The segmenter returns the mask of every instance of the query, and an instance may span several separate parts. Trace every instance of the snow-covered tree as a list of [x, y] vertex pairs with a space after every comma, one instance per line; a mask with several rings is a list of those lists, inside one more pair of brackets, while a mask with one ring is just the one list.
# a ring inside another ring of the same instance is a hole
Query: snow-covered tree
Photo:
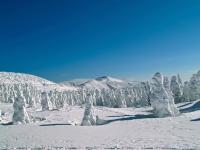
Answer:
[[81, 126], [91, 126], [96, 125], [96, 117], [93, 107], [93, 99], [92, 95], [88, 94], [90, 95], [87, 95], [88, 99], [86, 100], [85, 109], [84, 116], [82, 121]]
[[2, 119], [2, 113], [0, 108], [0, 123]]
[[47, 92], [42, 92], [41, 97], [41, 101], [42, 109], [43, 111], [48, 110], [52, 110], [52, 103], [49, 98]]
[[187, 100], [192, 101], [199, 99], [200, 99], [200, 71], [199, 71], [195, 74], [193, 74], [189, 82], [185, 82], [184, 92], [183, 96], [184, 94], [184, 98], [188, 98], [185, 100], [189, 99]]
[[190, 82], [186, 81], [185, 83], [184, 81], [183, 95], [183, 101], [186, 102], [190, 101], [191, 99], [191, 98], [190, 94], [191, 96], [190, 91]]
[[156, 73], [153, 77], [151, 82], [150, 84], [151, 88], [149, 98], [150, 98], [151, 106], [153, 107], [155, 115], [158, 117], [175, 116], [178, 114], [178, 111], [174, 104], [174, 99], [172, 95], [172, 93], [169, 88], [169, 80], [160, 73]]
[[15, 99], [13, 106], [14, 110], [14, 112], [12, 120], [14, 124], [22, 123], [23, 124], [30, 123], [30, 119], [25, 107], [26, 103], [25, 99], [22, 95], [21, 91], [18, 91], [16, 96]]
[[124, 108], [127, 107], [126, 103], [126, 99], [125, 90], [123, 89], [118, 90], [117, 93], [116, 91], [114, 96], [116, 100], [115, 104], [116, 102], [116, 107], [120, 108]]
[[176, 103], [178, 103], [182, 102], [183, 96], [182, 98], [183, 94], [183, 86], [182, 81], [180, 77], [180, 75], [176, 75], [178, 76], [172, 76], [170, 86], [171, 89]]

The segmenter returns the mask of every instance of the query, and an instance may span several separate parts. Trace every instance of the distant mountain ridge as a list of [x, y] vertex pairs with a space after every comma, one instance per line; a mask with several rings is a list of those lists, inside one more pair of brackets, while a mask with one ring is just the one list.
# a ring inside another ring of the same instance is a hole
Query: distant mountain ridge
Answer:
[[130, 87], [140, 83], [142, 83], [143, 82], [131, 81], [127, 81], [115, 78], [108, 76], [101, 76], [103, 77], [98, 77], [94, 79], [80, 80], [71, 81], [67, 81], [61, 82], [61, 84], [68, 85], [73, 85], [79, 88], [89, 89], [93, 90], [92, 89], [102, 90], [103, 89], [114, 89]]

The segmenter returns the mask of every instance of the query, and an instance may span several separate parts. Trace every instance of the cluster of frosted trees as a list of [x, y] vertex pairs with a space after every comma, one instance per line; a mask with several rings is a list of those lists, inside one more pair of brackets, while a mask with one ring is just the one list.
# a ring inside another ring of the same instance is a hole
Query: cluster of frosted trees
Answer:
[[17, 94], [18, 91], [21, 91], [26, 100], [26, 103], [32, 106], [34, 106], [36, 102], [37, 103], [38, 103], [40, 99], [40, 91], [31, 84], [26, 83], [24, 84], [11, 84], [13, 83], [6, 84], [4, 83], [0, 85], [0, 101], [2, 102], [9, 103], [13, 103]]
[[[31, 85], [25, 84], [18, 84], [14, 85], [8, 84], [4, 84], [0, 86], [0, 96], [1, 102], [8, 102], [13, 103], [17, 95], [17, 91], [20, 91], [25, 99], [26, 104], [27, 104], [32, 107], [39, 107], [43, 105], [45, 103], [51, 103], [51, 109], [62, 108], [65, 104], [70, 105], [83, 105], [88, 98], [87, 95], [88, 93], [92, 95], [94, 105], [112, 107], [122, 107], [143, 106], [148, 105], [148, 94], [146, 88], [147, 83], [142, 83], [136, 87], [132, 87], [120, 89], [107, 89], [97, 90], [81, 89], [77, 91], [62, 91], [52, 90], [42, 91], [35, 88], [30, 84]], [[45, 102], [45, 98], [46, 100], [48, 102]]]
[[139, 86], [131, 88], [113, 89], [91, 90], [82, 90], [81, 93], [85, 95], [83, 102], [87, 100], [88, 99], [86, 95], [89, 94], [92, 96], [93, 101], [94, 105], [101, 106], [114, 107], [118, 108], [120, 107], [124, 107], [143, 106], [147, 106], [148, 104], [148, 94], [146, 89], [145, 86], [141, 85]]
[[[84, 126], [89, 126], [103, 124], [104, 120], [99, 119], [99, 117], [95, 115], [94, 109], [93, 108], [93, 104], [95, 104], [101, 100], [101, 103], [109, 106], [126, 107], [128, 102], [130, 103], [136, 100], [134, 98], [135, 94], [133, 90], [127, 89], [122, 89], [118, 90], [113, 90], [109, 91], [103, 90], [101, 94], [96, 90], [92, 91], [94, 92], [82, 90], [78, 95], [82, 97], [85, 101], [85, 110], [83, 118], [81, 125]], [[175, 116], [179, 113], [176, 107], [175, 107], [173, 94], [171, 90], [168, 78], [157, 72], [153, 77], [150, 83], [147, 83], [148, 86], [145, 86], [146, 90], [150, 92], [147, 94], [149, 102], [153, 108], [155, 116], [160, 117]], [[27, 112], [26, 111], [26, 98], [23, 96], [23, 92], [21, 90], [17, 89], [16, 95], [13, 106], [14, 110], [13, 119], [12, 119], [14, 124], [23, 123], [23, 124], [30, 123], [31, 121]], [[56, 101], [50, 96], [57, 96], [58, 100], [62, 100], [62, 95], [53, 95], [56, 93], [50, 92], [41, 92], [41, 105], [43, 111], [53, 109], [56, 105]], [[106, 104], [106, 99], [110, 99], [110, 103]], [[129, 95], [130, 99], [127, 99], [127, 95]], [[63, 108], [63, 101], [61, 101], [62, 105]], [[141, 92], [136, 91], [139, 93], [142, 95]], [[148, 104], [147, 100], [145, 103]]]
[[[107, 89], [100, 89], [102, 90], [81, 88], [76, 91], [62, 91], [54, 90], [46, 88], [47, 89], [39, 89], [34, 86], [36, 85], [26, 83], [24, 84], [11, 84], [13, 83], [6, 84], [4, 83], [0, 84], [0, 102], [13, 103], [17, 95], [17, 91], [20, 91], [25, 99], [25, 103], [30, 106], [36, 108], [41, 107], [45, 109], [58, 109], [64, 107], [64, 105], [81, 105], [85, 103], [88, 98], [87, 94], [90, 94], [93, 100], [93, 104], [98, 106], [117, 107], [131, 107], [136, 106], [134, 107], [146, 106], [150, 104], [150, 85], [149, 82], [139, 83], [136, 85], [132, 85], [125, 88], [111, 89], [113, 88]], [[193, 75], [191, 79], [183, 84], [179, 75], [172, 77], [170, 81], [167, 79], [169, 84], [167, 85], [168, 90], [171, 91], [174, 98], [175, 103], [190, 101], [196, 100], [200, 98], [200, 70], [198, 73]], [[44, 105], [49, 105], [48, 107]]]
[[[99, 106], [115, 107], [117, 108], [124, 107], [143, 106], [147, 106], [148, 104], [148, 93], [146, 93], [145, 87], [140, 87], [142, 88], [138, 88], [112, 89], [93, 90], [83, 89], [78, 91], [62, 92], [55, 91], [43, 92], [41, 94], [41, 105], [44, 110], [51, 109], [57, 109], [61, 108], [65, 105], [80, 105], [85, 104], [86, 101], [90, 98], [91, 98], [94, 105]], [[89, 97], [87, 96], [90, 95]]]
[[[102, 124], [104, 121], [95, 116], [95, 113], [93, 109], [93, 105], [98, 106], [103, 106], [119, 108], [124, 107], [140, 107], [144, 106], [151, 105], [154, 111], [154, 113], [157, 117], [174, 116], [180, 114], [174, 104], [175, 103], [190, 101], [200, 99], [200, 70], [198, 73], [193, 75], [189, 81], [183, 84], [179, 75], [173, 76], [169, 81], [168, 77], [164, 76], [160, 73], [156, 73], [150, 81], [146, 82], [140, 83], [123, 88], [113, 89], [115, 88], [96, 90], [98, 89], [89, 89], [81, 88], [76, 91], [62, 91], [46, 89], [37, 89], [34, 85], [30, 84], [0, 84], [0, 101], [13, 103], [14, 112], [13, 117], [13, 123], [28, 123], [31, 121], [26, 110], [26, 106], [28, 106], [36, 108], [40, 107], [44, 110], [50, 110], [63, 108], [66, 105], [81, 105], [85, 104], [85, 111], [84, 116], [82, 121], [82, 125], [93, 125]], [[1, 119], [1, 110], [0, 112], [0, 121]]]
[[195, 74], [193, 74], [189, 82], [185, 82], [185, 84], [183, 90], [183, 95], [184, 101], [193, 101], [199, 99], [200, 99], [200, 71], [199, 71]]
[[[170, 88], [170, 85], [168, 77], [163, 76], [161, 73], [156, 73], [153, 77], [149, 84], [146, 85], [149, 85], [146, 90], [150, 91], [149, 92], [149, 100], [154, 112], [154, 115], [158, 117], [176, 116], [180, 113], [179, 112], [175, 105], [174, 100], [173, 94]], [[104, 124], [107, 121], [100, 119], [97, 115], [96, 117], [95, 112], [93, 108], [93, 101], [94, 99], [92, 95], [90, 94], [88, 94], [89, 96], [86, 102], [85, 110], [83, 119], [81, 125], [84, 126], [91, 126]], [[126, 100], [123, 101], [125, 102], [121, 101], [120, 106], [126, 106]], [[118, 95], [124, 95], [118, 91], [120, 94]]]
[[183, 93], [183, 89], [184, 87], [182, 81], [180, 77], [180, 75], [176, 75], [178, 76], [172, 76], [170, 84], [170, 87], [174, 97], [176, 103], [179, 103], [184, 101]]

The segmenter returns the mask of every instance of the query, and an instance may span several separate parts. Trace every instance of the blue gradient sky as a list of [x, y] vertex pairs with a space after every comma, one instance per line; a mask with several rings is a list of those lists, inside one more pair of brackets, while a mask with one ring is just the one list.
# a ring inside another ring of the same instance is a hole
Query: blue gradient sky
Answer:
[[98, 76], [107, 75], [122, 78], [127, 78], [141, 80], [150, 78], [154, 72], [160, 71], [168, 75], [181, 73], [184, 78], [188, 78], [189, 75], [200, 69], [200, 0], [168, 0], [164, 1], [158, 0], [65, 0], [52, 0], [44, 1], [38, 0], [9, 0], [0, 2], [0, 71], [24, 72], [41, 76], [51, 80], [58, 81], [79, 78], [92, 78]]

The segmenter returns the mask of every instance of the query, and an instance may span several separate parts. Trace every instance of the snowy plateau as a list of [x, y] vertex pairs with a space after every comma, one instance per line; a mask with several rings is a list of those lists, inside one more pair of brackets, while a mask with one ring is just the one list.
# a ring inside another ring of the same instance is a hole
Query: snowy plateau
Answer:
[[31, 149], [37, 150], [54, 149], [62, 150], [67, 149], [159, 149], [200, 149], [200, 71], [191, 76], [190, 80], [183, 82], [180, 75], [175, 75], [171, 77], [167, 77], [158, 72], [151, 76], [153, 78], [143, 82], [122, 80], [106, 76], [100, 77], [93, 79], [81, 79], [56, 83], [47, 80], [33, 75], [18, 73], [4, 72], [0, 72], [0, 149], [18, 149], [22, 150]]

